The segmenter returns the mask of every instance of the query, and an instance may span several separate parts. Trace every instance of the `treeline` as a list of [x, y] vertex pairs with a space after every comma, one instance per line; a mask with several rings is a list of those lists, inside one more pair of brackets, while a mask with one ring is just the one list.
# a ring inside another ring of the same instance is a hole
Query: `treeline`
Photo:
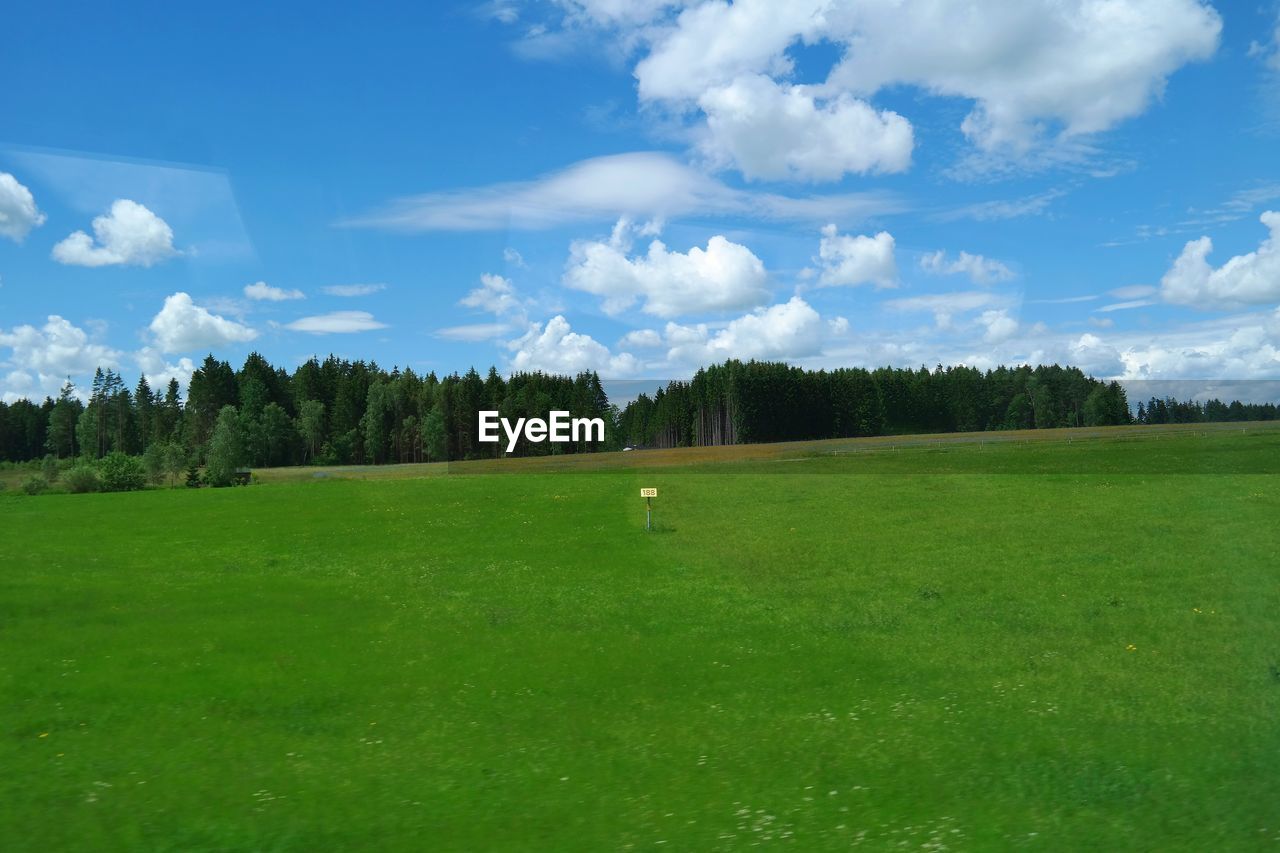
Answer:
[[[162, 391], [152, 389], [144, 375], [132, 389], [113, 370], [97, 370], [85, 403], [69, 380], [56, 401], [0, 403], [0, 461], [21, 462], [45, 457], [101, 459], [114, 452], [143, 456], [154, 448], [182, 448], [192, 464], [204, 465], [215, 434], [235, 465], [262, 467], [307, 464], [374, 464], [472, 459], [501, 455], [506, 446], [477, 442], [478, 410], [492, 409], [511, 419], [543, 415], [554, 408], [606, 421], [606, 446], [616, 446], [614, 412], [595, 372], [571, 377], [522, 372], [505, 379], [492, 367], [484, 378], [475, 370], [438, 378], [433, 372], [422, 376], [410, 369], [388, 371], [371, 362], [311, 358], [291, 373], [253, 352], [238, 371], [210, 354], [192, 375], [185, 401], [175, 379]], [[583, 442], [575, 446], [522, 441], [513, 455], [585, 452], [604, 448]]]
[[201, 466], [206, 476], [225, 483], [238, 467], [396, 463], [476, 459], [503, 455], [504, 443], [482, 444], [477, 441], [478, 411], [491, 408], [507, 419], [543, 417], [556, 408], [583, 417], [600, 417], [606, 425], [605, 443], [566, 445], [520, 441], [512, 455], [539, 455], [615, 449], [625, 445], [673, 447], [919, 433], [1277, 419], [1276, 405], [1150, 399], [1133, 414], [1120, 384], [1095, 380], [1074, 367], [1048, 366], [980, 370], [968, 367], [848, 369], [810, 371], [780, 363], [731, 361], [699, 370], [691, 381], [674, 381], [651, 396], [644, 393], [620, 411], [610, 403], [596, 373], [584, 372], [572, 377], [523, 372], [504, 379], [493, 367], [482, 377], [475, 369], [442, 377], [409, 369], [388, 371], [371, 362], [312, 358], [290, 373], [253, 352], [238, 371], [210, 354], [192, 375], [185, 400], [175, 379], [162, 390], [152, 389], [144, 375], [132, 388], [114, 370], [97, 370], [85, 403], [69, 380], [56, 400], [0, 402], [0, 462], [27, 463], [36, 460], [98, 460], [113, 456], [140, 457], [153, 480]]
[[[811, 371], [781, 363], [732, 361], [698, 371], [691, 381], [674, 381], [651, 396], [642, 394], [622, 411], [617, 431], [629, 445], [659, 447], [695, 446], [885, 435], [1115, 425], [1135, 422], [1123, 388], [1116, 382], [1101, 382], [1072, 367], [1051, 366], [1000, 368], [984, 371], [969, 367], [864, 370], [859, 368]], [[1138, 421], [1149, 423], [1219, 420], [1275, 419], [1276, 406], [1179, 403], [1170, 400], [1139, 407]]]
[[1246, 404], [1237, 400], [1228, 404], [1216, 399], [1203, 402], [1190, 401], [1180, 402], [1170, 397], [1162, 399], [1152, 397], [1145, 404], [1139, 401], [1135, 421], [1144, 424], [1216, 423], [1223, 422], [1264, 421], [1276, 420], [1280, 415], [1280, 411], [1275, 404]]

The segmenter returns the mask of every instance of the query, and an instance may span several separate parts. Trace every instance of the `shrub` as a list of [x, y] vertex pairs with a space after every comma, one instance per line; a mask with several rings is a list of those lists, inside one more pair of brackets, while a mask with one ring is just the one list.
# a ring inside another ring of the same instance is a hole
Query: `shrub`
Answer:
[[46, 455], [42, 461], [41, 466], [41, 472], [48, 483], [53, 483], [58, 480], [61, 469], [59, 461], [54, 455]]
[[98, 462], [102, 490], [110, 492], [138, 490], [144, 488], [146, 481], [146, 472], [141, 460], [118, 451], [114, 451]]
[[85, 464], [78, 464], [67, 471], [63, 476], [63, 483], [69, 493], [86, 493], [98, 491], [101, 487], [101, 482], [97, 471], [93, 466]]
[[45, 491], [48, 487], [48, 482], [41, 474], [32, 474], [23, 481], [21, 487], [26, 494], [31, 495], [37, 495]]

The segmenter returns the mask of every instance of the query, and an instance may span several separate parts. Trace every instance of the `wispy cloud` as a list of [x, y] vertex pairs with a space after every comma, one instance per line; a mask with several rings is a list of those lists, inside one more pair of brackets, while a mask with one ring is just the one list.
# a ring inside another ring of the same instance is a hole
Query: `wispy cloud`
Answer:
[[935, 221], [946, 222], [968, 219], [978, 221], [995, 221], [1043, 215], [1047, 212], [1053, 201], [1067, 194], [1067, 190], [1056, 189], [1037, 194], [1013, 199], [1002, 199], [979, 202], [935, 213], [930, 218]]
[[335, 311], [327, 314], [305, 317], [286, 324], [283, 328], [314, 334], [338, 334], [362, 332], [386, 328], [387, 324], [379, 322], [367, 311]]
[[1094, 301], [1098, 299], [1099, 295], [1083, 295], [1079, 296], [1048, 299], [1037, 299], [1027, 300], [1027, 304], [1070, 304]]
[[733, 188], [661, 152], [636, 152], [588, 159], [533, 180], [429, 193], [397, 199], [381, 209], [338, 223], [344, 226], [416, 232], [429, 231], [478, 231], [510, 228], [543, 229], [576, 222], [614, 220], [620, 215], [668, 219], [727, 216], [758, 220], [822, 223], [836, 219], [846, 224], [873, 216], [904, 211], [907, 205], [894, 193], [872, 192], [797, 197]]
[[347, 298], [365, 296], [385, 290], [387, 285], [383, 283], [374, 283], [372, 284], [354, 284], [325, 286], [321, 288], [323, 292], [329, 295]]
[[1012, 305], [1013, 300], [1006, 296], [988, 291], [964, 291], [893, 299], [884, 301], [884, 307], [891, 311], [907, 313], [932, 313], [937, 326], [942, 329], [952, 328], [955, 316], [982, 309], [994, 309], [986, 313], [993, 315], [1001, 314]]
[[434, 334], [438, 337], [450, 340], [472, 342], [491, 340], [501, 338], [514, 330], [510, 324], [504, 323], [480, 323], [454, 326], [438, 329]]
[[1158, 292], [1158, 288], [1150, 285], [1128, 285], [1108, 291], [1108, 295], [1121, 300], [1135, 300], [1142, 299], [1153, 296]]
[[1146, 307], [1155, 304], [1155, 300], [1147, 299], [1137, 299], [1119, 302], [1106, 305], [1099, 307], [1096, 311], [1102, 313]]
[[1120, 238], [1102, 243], [1102, 247], [1114, 247], [1142, 243], [1155, 238], [1201, 232], [1214, 227], [1224, 225], [1250, 217], [1257, 211], [1280, 199], [1280, 182], [1260, 183], [1237, 191], [1220, 204], [1204, 208], [1188, 207], [1185, 218], [1173, 224], [1159, 225], [1143, 224], [1136, 227], [1133, 237]]
[[1178, 223], [1179, 232], [1236, 221], [1247, 217], [1260, 208], [1280, 199], [1280, 182], [1273, 182], [1243, 189], [1234, 193], [1225, 201], [1215, 207], [1203, 209], [1190, 209], [1188, 218]]

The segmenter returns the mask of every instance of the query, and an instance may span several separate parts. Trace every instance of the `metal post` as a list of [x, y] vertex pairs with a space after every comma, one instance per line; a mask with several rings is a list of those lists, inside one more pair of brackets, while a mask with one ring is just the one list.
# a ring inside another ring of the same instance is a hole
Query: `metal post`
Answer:
[[651, 531], [651, 498], [646, 498], [646, 531]]

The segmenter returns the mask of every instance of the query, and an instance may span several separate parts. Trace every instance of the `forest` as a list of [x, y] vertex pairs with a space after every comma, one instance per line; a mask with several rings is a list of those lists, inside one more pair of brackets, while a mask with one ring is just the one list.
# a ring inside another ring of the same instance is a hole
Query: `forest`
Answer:
[[[190, 464], [206, 464], [213, 450], [230, 458], [232, 467], [406, 463], [469, 459], [500, 455], [503, 447], [477, 443], [477, 412], [494, 408], [507, 418], [543, 416], [552, 408], [600, 418], [610, 427], [618, 421], [596, 374], [584, 373], [571, 377], [522, 372], [505, 379], [492, 367], [483, 379], [475, 369], [439, 378], [433, 373], [422, 376], [410, 369], [388, 371], [371, 362], [312, 358], [290, 373], [253, 352], [238, 371], [210, 354], [193, 373], [184, 400], [176, 379], [163, 390], [152, 389], [144, 375], [132, 389], [112, 369], [98, 369], [84, 402], [69, 380], [57, 398], [37, 404], [24, 400], [0, 405], [0, 461], [18, 462], [46, 457], [100, 459], [112, 454], [182, 457]], [[553, 445], [520, 441], [514, 455], [579, 452], [596, 448], [587, 444]], [[606, 444], [617, 445], [616, 437], [606, 432]]]
[[92, 461], [121, 456], [141, 459], [154, 480], [198, 467], [208, 468], [215, 484], [224, 484], [239, 467], [407, 463], [474, 459], [504, 455], [505, 446], [477, 442], [477, 412], [488, 408], [507, 418], [542, 417], [555, 408], [605, 420], [605, 442], [562, 445], [521, 441], [509, 456], [617, 450], [625, 446], [664, 448], [898, 434], [1160, 423], [1276, 419], [1276, 405], [1158, 400], [1140, 401], [1134, 413], [1120, 384], [1095, 380], [1073, 366], [1005, 367], [984, 371], [969, 367], [846, 369], [809, 371], [782, 363], [729, 361], [699, 370], [690, 381], [672, 381], [652, 395], [642, 394], [621, 409], [611, 403], [596, 372], [584, 372], [572, 377], [532, 372], [503, 377], [496, 371], [420, 375], [409, 368], [388, 371], [371, 362], [312, 358], [290, 372], [253, 352], [238, 371], [210, 354], [193, 373], [184, 399], [177, 379], [153, 390], [144, 376], [131, 388], [115, 370], [99, 368], [84, 395], [68, 380], [57, 399], [0, 403], [0, 463], [70, 460]]
[[673, 381], [650, 397], [642, 394], [621, 412], [616, 431], [631, 445], [659, 448], [809, 440], [865, 436], [1118, 425], [1276, 419], [1276, 405], [1150, 399], [1132, 411], [1122, 385], [1091, 378], [1074, 366], [1002, 367], [984, 372], [972, 367], [845, 369], [809, 371], [782, 363], [732, 361], [700, 370], [690, 381]]

